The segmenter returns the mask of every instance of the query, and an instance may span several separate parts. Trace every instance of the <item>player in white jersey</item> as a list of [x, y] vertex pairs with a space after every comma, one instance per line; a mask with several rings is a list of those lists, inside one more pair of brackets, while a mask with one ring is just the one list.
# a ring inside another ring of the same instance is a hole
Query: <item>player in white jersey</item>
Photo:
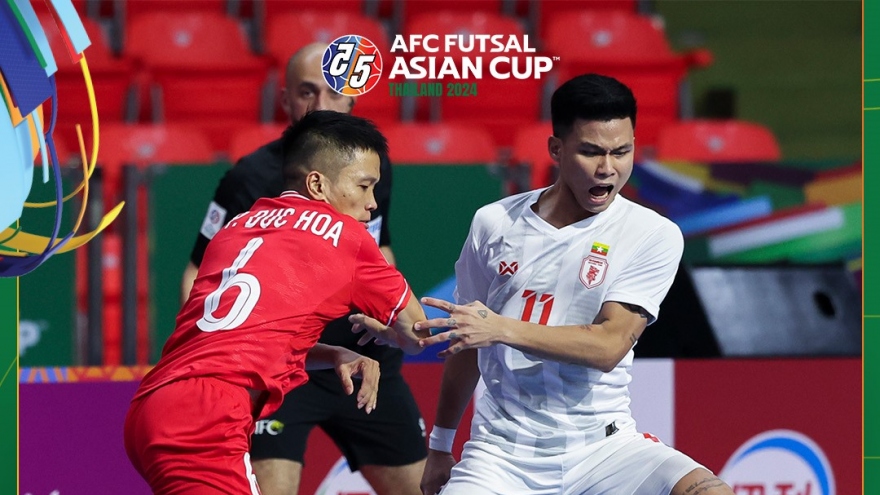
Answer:
[[[456, 304], [426, 297], [423, 302], [449, 312], [451, 316], [416, 324], [416, 328], [452, 328], [422, 342], [426, 345], [449, 341], [439, 404], [422, 483], [422, 493], [450, 495], [518, 494], [555, 495], [734, 495], [731, 489], [703, 466], [648, 434], [638, 433], [629, 409], [629, 386], [634, 346], [644, 329], [657, 318], [659, 306], [671, 285], [684, 249], [682, 235], [675, 223], [617, 194], [633, 172], [635, 101], [630, 89], [613, 78], [587, 74], [568, 81], [554, 93], [551, 103], [553, 134], [548, 140], [548, 151], [559, 166], [559, 180], [550, 187], [509, 197], [484, 207], [476, 213], [456, 267]], [[471, 434], [458, 465], [450, 453], [455, 430], [481, 375], [487, 391], [477, 399]]]

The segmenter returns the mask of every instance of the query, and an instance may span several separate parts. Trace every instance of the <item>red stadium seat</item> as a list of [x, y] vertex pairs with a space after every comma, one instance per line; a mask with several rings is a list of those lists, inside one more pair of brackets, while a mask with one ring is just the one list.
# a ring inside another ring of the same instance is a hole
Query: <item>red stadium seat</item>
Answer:
[[461, 81], [475, 83], [478, 95], [467, 97], [445, 95], [448, 88], [444, 87], [444, 94], [441, 98], [441, 113], [440, 117], [443, 122], [471, 124], [483, 127], [491, 134], [495, 143], [500, 146], [510, 146], [514, 144], [514, 135], [518, 129], [539, 119], [541, 115], [542, 92], [544, 85], [541, 79], [505, 80], [498, 80], [484, 76], [483, 80]]
[[603, 14], [612, 11], [621, 11], [635, 13], [637, 9], [637, 0], [525, 0], [521, 2], [527, 5], [528, 14], [532, 24], [536, 29], [535, 34], [541, 39], [548, 30], [549, 20], [559, 14], [566, 14], [570, 15], [578, 11], [598, 11]]
[[[86, 84], [80, 64], [71, 61], [60, 31], [45, 2], [34, 2], [33, 5], [49, 42], [58, 68], [55, 77], [59, 104], [55, 135], [58, 140], [64, 140], [66, 144], [76, 143], [75, 124], [82, 124], [84, 135], [89, 135], [91, 128], [91, 113]], [[101, 26], [91, 19], [83, 16], [82, 21], [91, 44], [84, 52], [89, 69], [96, 97], [98, 114], [101, 121], [122, 121], [126, 116], [127, 97], [133, 74], [132, 66], [129, 61], [115, 58], [112, 54]]]
[[449, 124], [423, 124], [400, 124], [386, 127], [383, 132], [388, 140], [390, 158], [394, 164], [459, 164], [492, 163], [496, 161], [496, 149], [489, 134], [481, 128], [472, 126]]
[[[439, 43], [441, 52], [446, 55], [443, 45], [444, 36], [448, 34], [497, 34], [522, 36], [524, 32], [522, 25], [515, 19], [492, 13], [470, 10], [464, 11], [440, 11], [415, 15], [404, 25], [403, 30], [405, 34], [437, 34], [440, 39]], [[414, 51], [413, 55], [438, 55], [426, 51], [420, 46]], [[454, 48], [447, 53], [451, 56], [459, 56], [465, 54]], [[477, 55], [476, 50], [469, 55]]]
[[708, 163], [717, 162], [739, 162], [778, 161], [781, 157], [780, 149], [773, 132], [763, 126], [748, 122], [729, 120], [692, 120], [667, 125], [661, 128], [656, 151], [656, 159], [663, 161], [679, 160]]
[[511, 162], [515, 165], [524, 165], [528, 167], [529, 173], [529, 179], [528, 183], [529, 189], [535, 189], [549, 185], [554, 181], [555, 175], [554, 169], [556, 165], [550, 157], [548, 149], [548, 139], [552, 134], [552, 124], [548, 121], [535, 123], [516, 132], [511, 153]]
[[149, 72], [158, 96], [159, 114], [152, 117], [157, 120], [197, 124], [207, 132], [216, 149], [225, 149], [232, 132], [248, 122], [259, 122], [262, 86], [266, 80], [267, 64], [265, 60], [251, 54], [245, 34], [236, 21], [221, 14], [207, 13], [182, 13], [173, 15], [157, 14], [145, 14], [133, 20], [127, 34], [126, 53], [142, 62]]
[[616, 77], [632, 89], [637, 99], [639, 111], [637, 120], [636, 135], [640, 146], [655, 146], [660, 126], [679, 120], [679, 86], [689, 68], [709, 65], [712, 56], [703, 49], [682, 55], [674, 53], [668, 45], [663, 29], [647, 17], [621, 11], [603, 12], [582, 11], [578, 13], [560, 13], [551, 18], [545, 42], [547, 55], [560, 57], [558, 76], [560, 83], [578, 74], [593, 72]]
[[218, 14], [222, 15], [228, 12], [229, 0], [115, 0], [114, 4], [117, 15], [121, 15], [123, 19], [130, 21], [142, 15], [158, 13], [173, 15], [184, 13], [196, 12]]
[[[512, 144], [512, 137], [516, 129], [540, 118], [543, 80], [531, 78], [520, 80], [515, 79], [497, 80], [490, 76], [487, 60], [499, 54], [483, 54], [477, 51], [466, 53], [451, 49], [451, 56], [482, 56], [484, 62], [482, 79], [469, 78], [459, 80], [452, 78], [443, 79], [442, 97], [424, 97], [419, 99], [419, 116], [426, 117], [429, 105], [439, 105], [439, 117], [442, 121], [476, 125], [484, 127], [491, 133], [496, 144], [506, 146]], [[520, 41], [525, 33], [520, 23], [513, 19], [496, 14], [481, 12], [445, 12], [418, 14], [407, 24], [406, 33], [438, 34], [441, 46], [446, 35], [463, 34], [492, 34], [515, 35]], [[463, 89], [471, 96], [447, 96], [449, 88], [455, 91], [457, 83], [476, 84]], [[420, 49], [412, 54], [419, 57], [435, 55]], [[509, 70], [509, 66], [501, 65], [502, 70]], [[469, 89], [476, 88], [476, 95]], [[453, 84], [451, 88], [446, 85]]]
[[442, 11], [449, 11], [459, 13], [486, 13], [499, 16], [502, 12], [502, 0], [447, 0], [442, 2], [424, 1], [399, 1], [394, 4], [394, 15], [406, 24], [416, 17], [422, 15], [435, 15]]
[[[298, 13], [276, 15], [268, 22], [266, 44], [267, 50], [275, 62], [279, 75], [279, 85], [283, 88], [285, 67], [290, 56], [303, 46], [313, 42], [322, 42], [329, 43], [341, 35], [356, 34], [364, 37], [376, 44], [382, 54], [387, 55], [390, 45], [384, 29], [380, 23], [374, 19], [355, 12], [339, 11], [332, 12], [316, 11], [304, 11]], [[401, 98], [390, 96], [386, 84], [380, 84], [368, 93], [360, 97], [352, 113], [378, 121], [390, 122], [399, 120], [401, 102]], [[287, 121], [287, 116], [280, 107], [280, 99], [276, 98], [274, 115], [277, 121]], [[390, 60], [385, 60], [383, 71], [391, 71]]]
[[362, 36], [376, 44], [382, 54], [387, 54], [390, 46], [387, 35], [382, 25], [375, 19], [356, 12], [339, 11], [333, 12], [307, 10], [273, 16], [267, 21], [266, 36], [266, 49], [277, 65], [282, 66], [297, 49], [312, 42], [328, 43], [341, 36], [354, 34]]
[[231, 163], [235, 163], [242, 157], [249, 154], [269, 142], [279, 139], [286, 128], [286, 125], [280, 124], [265, 124], [257, 126], [243, 129], [233, 135], [228, 152]]
[[101, 126], [99, 160], [105, 180], [105, 196], [111, 200], [119, 189], [122, 166], [126, 164], [145, 166], [156, 163], [168, 164], [181, 163], [211, 163], [214, 159], [214, 152], [208, 139], [198, 127], [179, 124], [110, 124]]
[[[254, 0], [254, 9], [256, 12], [263, 11], [266, 20], [270, 20], [279, 15], [294, 13], [315, 9], [319, 7], [322, 12], [327, 12], [331, 11], [358, 14], [362, 13], [364, 6], [364, 0], [322, 0], [319, 2], [315, 0]], [[348, 34], [361, 34], [359, 33], [345, 33]]]

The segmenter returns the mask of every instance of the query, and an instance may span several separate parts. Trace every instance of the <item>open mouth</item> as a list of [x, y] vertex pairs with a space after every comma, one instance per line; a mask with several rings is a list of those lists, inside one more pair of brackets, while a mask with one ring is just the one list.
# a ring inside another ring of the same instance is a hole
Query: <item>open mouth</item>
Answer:
[[595, 186], [589, 189], [589, 192], [593, 200], [601, 201], [607, 199], [610, 195], [613, 190], [614, 185], [602, 185], [598, 186]]

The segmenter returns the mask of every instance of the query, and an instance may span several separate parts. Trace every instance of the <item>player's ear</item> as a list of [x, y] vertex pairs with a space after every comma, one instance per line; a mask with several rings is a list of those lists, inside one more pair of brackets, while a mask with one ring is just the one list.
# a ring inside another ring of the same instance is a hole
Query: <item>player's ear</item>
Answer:
[[326, 190], [325, 177], [320, 172], [312, 170], [307, 174], [305, 182], [307, 195], [313, 199], [324, 201], [326, 200]]
[[348, 109], [349, 113], [352, 112], [354, 105], [355, 107], [356, 100], [357, 98], [353, 96], [351, 97], [349, 97], [349, 107]]
[[562, 145], [562, 141], [557, 137], [551, 135], [548, 139], [548, 151], [551, 158], [554, 162], [558, 163], [560, 159], [560, 154]]

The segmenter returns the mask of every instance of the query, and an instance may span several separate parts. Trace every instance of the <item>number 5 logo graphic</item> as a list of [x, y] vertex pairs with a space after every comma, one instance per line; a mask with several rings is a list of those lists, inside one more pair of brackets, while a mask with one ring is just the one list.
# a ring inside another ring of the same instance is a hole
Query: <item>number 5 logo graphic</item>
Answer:
[[338, 38], [329, 44], [322, 57], [322, 68], [324, 79], [335, 92], [345, 95], [354, 96], [366, 93], [378, 84], [382, 70], [382, 61], [381, 54], [376, 45], [365, 37], [354, 35], [347, 35]]
[[[261, 294], [261, 287], [257, 278], [251, 274], [237, 272], [244, 267], [263, 242], [262, 238], [258, 237], [250, 240], [240, 252], [231, 266], [223, 270], [220, 286], [205, 298], [203, 317], [197, 321], [198, 328], [205, 332], [212, 332], [220, 330], [230, 330], [238, 327], [246, 320], [253, 310]], [[223, 293], [233, 287], [237, 287], [240, 291], [228, 313], [224, 316], [220, 317], [214, 314], [218, 309]]]

